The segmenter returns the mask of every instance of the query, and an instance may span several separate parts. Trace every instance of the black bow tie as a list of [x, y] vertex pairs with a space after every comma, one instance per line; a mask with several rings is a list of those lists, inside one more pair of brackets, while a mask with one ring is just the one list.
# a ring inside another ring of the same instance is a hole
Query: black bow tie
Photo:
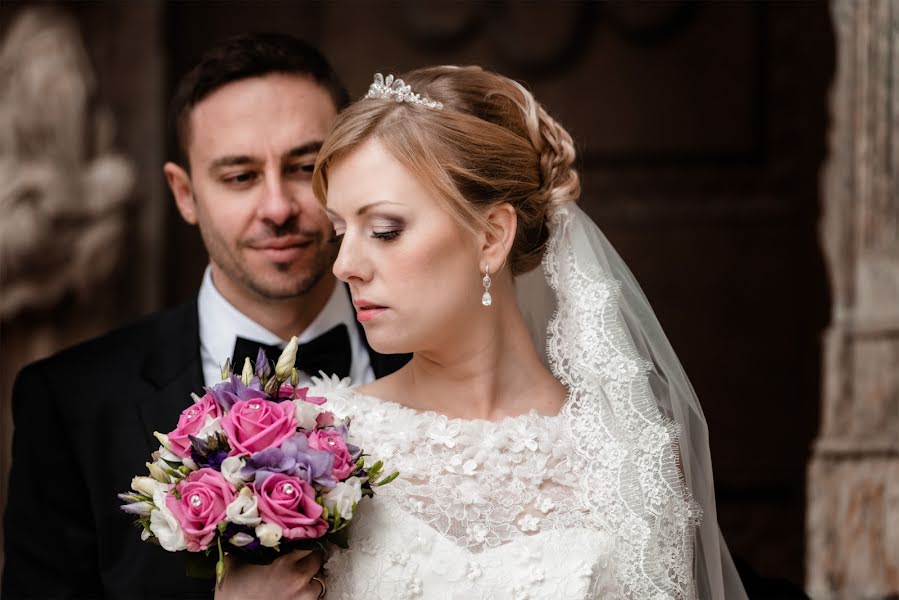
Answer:
[[[347, 329], [344, 324], [340, 324], [307, 343], [299, 345], [295, 364], [297, 369], [311, 375], [317, 375], [320, 370], [329, 375], [335, 374], [342, 378], [349, 376], [351, 363], [351, 348]], [[246, 357], [254, 364], [259, 348], [263, 349], [267, 357], [275, 365], [282, 351], [279, 347], [237, 337], [232, 359], [234, 373], [241, 373]]]

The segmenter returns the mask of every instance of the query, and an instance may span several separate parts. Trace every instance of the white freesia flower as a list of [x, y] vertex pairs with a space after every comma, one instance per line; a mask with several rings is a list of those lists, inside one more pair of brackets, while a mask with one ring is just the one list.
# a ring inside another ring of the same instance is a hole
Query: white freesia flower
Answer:
[[226, 480], [233, 485], [238, 486], [246, 482], [246, 480], [240, 476], [240, 472], [244, 465], [245, 464], [244, 459], [234, 456], [229, 456], [221, 463], [221, 473]]
[[248, 487], [244, 487], [234, 500], [226, 508], [226, 516], [229, 521], [236, 524], [245, 525], [254, 527], [261, 524], [261, 520], [258, 510], [258, 499]]
[[259, 525], [255, 528], [255, 532], [260, 541], [261, 545], [268, 547], [273, 547], [277, 545], [281, 539], [283, 530], [280, 526], [272, 523], [264, 523]]
[[183, 465], [193, 471], [199, 470], [199, 467], [195, 461], [191, 457], [187, 457], [183, 459]]
[[185, 550], [187, 546], [184, 533], [178, 521], [165, 504], [168, 491], [163, 487], [156, 489], [153, 500], [157, 508], [150, 513], [150, 530], [159, 541], [161, 546], [166, 550], [172, 552]]
[[242, 532], [240, 532], [231, 537], [229, 541], [233, 545], [238, 547], [242, 547], [250, 543], [254, 540], [253, 536]]
[[340, 482], [331, 490], [323, 496], [323, 502], [330, 512], [337, 512], [344, 519], [351, 519], [353, 515], [354, 506], [362, 499], [361, 480], [356, 476], [348, 478], [345, 482]]
[[316, 424], [316, 419], [323, 409], [319, 406], [296, 398], [293, 402], [295, 406], [295, 414], [298, 427], [309, 430], [313, 429]]

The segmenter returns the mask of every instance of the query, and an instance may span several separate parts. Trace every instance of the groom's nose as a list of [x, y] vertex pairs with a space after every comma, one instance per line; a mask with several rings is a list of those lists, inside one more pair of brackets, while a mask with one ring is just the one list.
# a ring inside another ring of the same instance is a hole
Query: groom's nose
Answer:
[[293, 197], [292, 191], [279, 174], [266, 172], [256, 215], [262, 220], [269, 221], [279, 226], [299, 213], [299, 200]]

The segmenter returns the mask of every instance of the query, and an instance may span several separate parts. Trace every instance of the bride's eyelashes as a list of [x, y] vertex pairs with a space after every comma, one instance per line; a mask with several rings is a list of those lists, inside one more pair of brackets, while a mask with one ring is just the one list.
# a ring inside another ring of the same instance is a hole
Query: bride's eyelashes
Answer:
[[[384, 241], [392, 241], [398, 238], [401, 234], [403, 230], [391, 230], [387, 231], [375, 231], [371, 232], [370, 237], [376, 239]], [[331, 244], [339, 246], [343, 242], [344, 233], [332, 235], [328, 242]]]
[[385, 241], [392, 241], [396, 239], [401, 235], [402, 231], [401, 229], [393, 229], [395, 230], [379, 231], [374, 231], [371, 233], [371, 237], [377, 239]]

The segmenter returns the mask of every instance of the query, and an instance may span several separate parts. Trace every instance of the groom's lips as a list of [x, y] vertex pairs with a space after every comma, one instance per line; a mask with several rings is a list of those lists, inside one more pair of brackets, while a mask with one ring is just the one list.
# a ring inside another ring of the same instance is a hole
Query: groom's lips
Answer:
[[287, 236], [289, 237], [275, 238], [249, 244], [250, 248], [261, 253], [274, 262], [289, 262], [299, 258], [302, 253], [313, 244], [313, 239], [308, 237], [296, 236]]
[[387, 310], [385, 306], [376, 304], [370, 301], [364, 300], [353, 301], [357, 312], [357, 320], [363, 323], [372, 319]]

